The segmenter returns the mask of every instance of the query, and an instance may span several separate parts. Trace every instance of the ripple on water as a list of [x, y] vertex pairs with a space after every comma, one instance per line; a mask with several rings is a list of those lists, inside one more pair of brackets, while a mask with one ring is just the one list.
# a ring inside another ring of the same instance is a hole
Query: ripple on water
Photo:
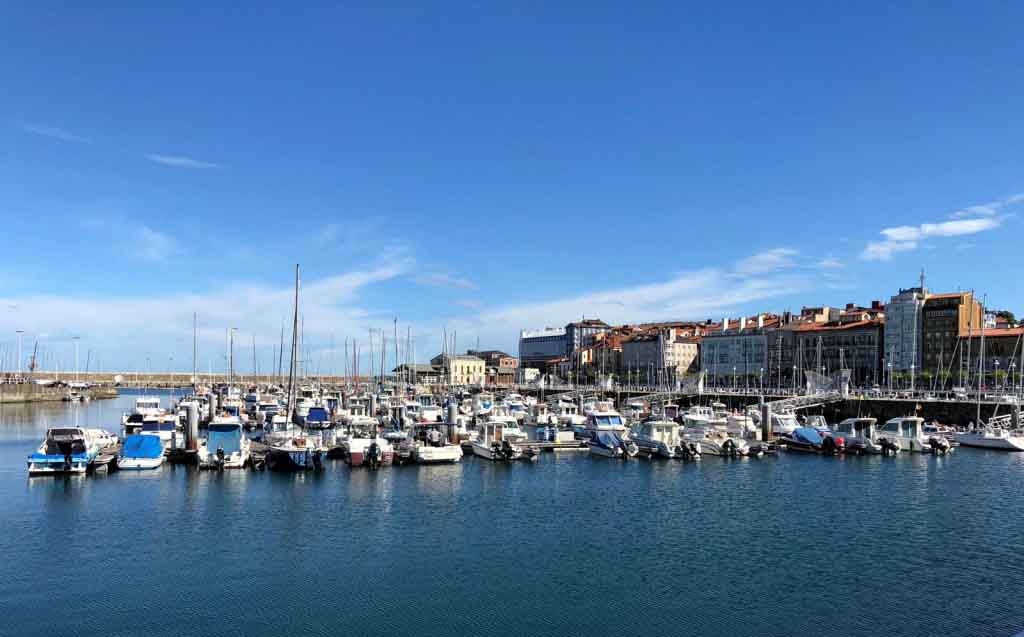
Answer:
[[[577, 635], [650, 633], [720, 635], [1013, 634], [1023, 628], [1024, 566], [1018, 547], [1024, 522], [1023, 456], [961, 450], [948, 457], [824, 458], [795, 455], [732, 461], [709, 457], [692, 464], [653, 461], [619, 462], [573, 454], [545, 455], [536, 465], [500, 465], [469, 458], [459, 465], [362, 471], [332, 462], [319, 476], [240, 472], [219, 474], [167, 467], [153, 474], [124, 473], [91, 479], [25, 480], [23, 463], [46, 425], [72, 414], [63, 407], [0, 411], [0, 548], [8, 561], [0, 585], [6, 632], [34, 634], [45, 616], [47, 633], [67, 635], [136, 635], [144, 618], [147, 635], [177, 635], [201, 630], [226, 635], [316, 634]], [[126, 396], [117, 403], [93, 403], [83, 415], [93, 425], [116, 421], [116, 412], [131, 401]]]

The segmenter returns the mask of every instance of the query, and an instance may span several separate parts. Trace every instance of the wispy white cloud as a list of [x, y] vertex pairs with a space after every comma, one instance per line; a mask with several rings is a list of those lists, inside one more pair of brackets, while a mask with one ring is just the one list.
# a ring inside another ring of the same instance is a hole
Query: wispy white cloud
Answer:
[[90, 139], [72, 133], [60, 127], [50, 126], [20, 122], [16, 125], [25, 132], [66, 142], [75, 143], [91, 143]]
[[1009, 207], [1024, 203], [1024, 193], [1018, 193], [1005, 198], [982, 204], [970, 206], [952, 213], [948, 216], [955, 219], [981, 216], [994, 216]]
[[450, 287], [468, 290], [478, 290], [479, 286], [471, 280], [446, 273], [440, 272], [434, 272], [432, 273], [423, 273], [412, 277], [413, 281], [420, 285], [436, 287]]
[[181, 244], [171, 236], [153, 229], [144, 224], [140, 224], [131, 230], [130, 234], [131, 240], [130, 255], [138, 259], [149, 261], [160, 261], [177, 254], [181, 251]]
[[204, 161], [182, 156], [177, 156], [158, 154], [146, 154], [145, 158], [150, 161], [163, 165], [173, 167], [197, 169], [210, 169], [221, 168], [220, 164]]
[[[221, 369], [225, 327], [238, 326], [247, 341], [254, 336], [262, 352], [276, 349], [283, 320], [291, 315], [293, 288], [288, 284], [278, 287], [256, 282], [232, 281], [206, 292], [155, 292], [132, 295], [102, 296], [39, 294], [0, 298], [0, 307], [15, 306], [15, 310], [0, 313], [0, 330], [13, 334], [15, 329], [27, 329], [33, 337], [46, 333], [55, 339], [78, 333], [93, 351], [100, 351], [110, 366], [125, 369], [141, 365], [150, 352], [165, 357], [170, 353], [180, 357], [177, 361], [191, 361], [192, 312], [198, 312], [200, 324], [200, 368], [206, 371], [208, 362], [216, 369]], [[334, 335], [359, 335], [365, 338], [367, 326], [390, 327], [391, 312], [375, 312], [359, 303], [368, 289], [377, 284], [405, 276], [411, 267], [411, 262], [398, 259], [361, 269], [325, 276], [303, 278], [300, 302], [305, 342], [313, 346], [330, 342]]]
[[1006, 199], [977, 206], [972, 206], [951, 214], [951, 220], [934, 223], [925, 223], [913, 226], [907, 225], [884, 228], [880, 232], [884, 239], [867, 243], [860, 255], [862, 259], [870, 261], [890, 261], [896, 254], [916, 250], [925, 239], [958, 237], [975, 234], [999, 228], [1006, 218], [1006, 214], [996, 214], [1007, 207], [1024, 201], [1024, 195], [1016, 195]]
[[833, 269], [838, 269], [844, 267], [843, 261], [831, 255], [830, 255], [816, 262], [815, 266], [820, 269], [824, 269], [828, 270]]
[[780, 247], [768, 250], [739, 261], [734, 268], [734, 272], [739, 275], [746, 275], [773, 272], [792, 267], [796, 264], [796, 257], [800, 254], [797, 250], [785, 247]]

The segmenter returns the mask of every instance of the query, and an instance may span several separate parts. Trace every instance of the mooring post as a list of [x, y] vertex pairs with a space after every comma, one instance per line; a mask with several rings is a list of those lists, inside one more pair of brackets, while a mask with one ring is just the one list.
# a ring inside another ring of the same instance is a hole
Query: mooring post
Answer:
[[761, 438], [765, 443], [771, 439], [771, 403], [764, 400], [763, 395], [760, 400], [761, 424]]

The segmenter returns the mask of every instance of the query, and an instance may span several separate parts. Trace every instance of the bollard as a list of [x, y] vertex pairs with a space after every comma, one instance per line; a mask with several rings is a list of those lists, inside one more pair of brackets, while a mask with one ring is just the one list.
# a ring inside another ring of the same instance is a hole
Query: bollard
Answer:
[[187, 421], [185, 433], [185, 442], [186, 450], [191, 451], [196, 451], [198, 446], [199, 409], [198, 404], [193, 402], [188, 405], [187, 414]]
[[449, 435], [449, 442], [453, 443], [453, 444], [458, 442], [457, 425], [457, 421], [458, 413], [457, 406], [454, 401], [449, 401], [447, 408], [448, 431]]
[[761, 438], [763, 442], [769, 442], [772, 436], [771, 415], [771, 404], [762, 400], [761, 409]]

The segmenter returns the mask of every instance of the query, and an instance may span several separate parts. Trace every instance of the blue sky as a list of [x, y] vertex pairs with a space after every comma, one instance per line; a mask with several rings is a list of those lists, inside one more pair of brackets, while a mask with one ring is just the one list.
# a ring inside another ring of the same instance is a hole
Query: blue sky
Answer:
[[9, 353], [18, 328], [66, 367], [74, 333], [107, 369], [190, 364], [191, 315], [198, 311], [203, 329], [202, 368], [223, 366], [223, 328], [235, 325], [246, 343], [255, 335], [264, 368], [286, 315], [293, 263], [303, 266], [303, 310], [311, 361], [340, 366], [341, 343], [398, 320], [415, 331], [419, 358], [437, 352], [443, 328], [459, 331], [459, 345], [515, 349], [518, 329], [560, 324], [584, 314], [613, 322], [692, 318], [886, 299], [926, 270], [931, 288], [975, 288], [995, 306], [1019, 311], [1021, 283], [1012, 273], [1024, 200], [1022, 6], [1012, 3], [863, 3], [850, 7], [644, 3], [453, 4], [256, 6], [92, 7], [38, 2], [9, 4], [0, 10], [6, 33], [0, 44], [0, 211], [4, 227], [0, 273], [0, 343]]

